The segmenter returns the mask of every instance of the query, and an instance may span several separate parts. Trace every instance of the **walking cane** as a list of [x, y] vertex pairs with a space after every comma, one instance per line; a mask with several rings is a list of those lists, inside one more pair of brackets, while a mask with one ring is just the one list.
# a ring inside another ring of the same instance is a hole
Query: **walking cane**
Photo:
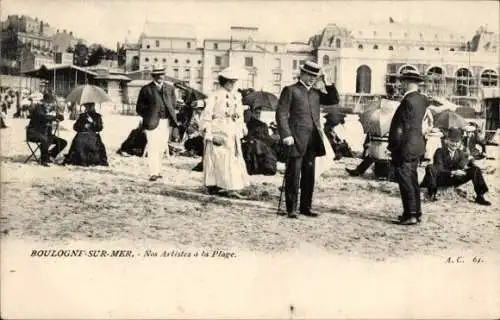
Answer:
[[[285, 188], [286, 176], [286, 169], [285, 172], [282, 183], [280, 193], [279, 201], [277, 210], [277, 214], [280, 215], [285, 215], [280, 213], [281, 204], [283, 192]], [[287, 146], [285, 145], [286, 150], [285, 155], [285, 165], [287, 168], [292, 146]]]

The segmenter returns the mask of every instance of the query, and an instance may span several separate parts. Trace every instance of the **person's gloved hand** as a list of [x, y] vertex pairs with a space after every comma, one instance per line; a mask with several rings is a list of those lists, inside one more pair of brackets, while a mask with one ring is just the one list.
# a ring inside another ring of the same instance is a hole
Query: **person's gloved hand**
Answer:
[[283, 144], [289, 146], [294, 145], [294, 138], [291, 136], [287, 137], [283, 139]]

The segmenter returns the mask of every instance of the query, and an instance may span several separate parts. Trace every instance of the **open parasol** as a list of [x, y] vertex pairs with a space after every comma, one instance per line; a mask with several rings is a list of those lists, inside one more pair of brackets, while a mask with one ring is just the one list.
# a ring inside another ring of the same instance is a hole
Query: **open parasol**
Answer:
[[366, 111], [361, 114], [360, 119], [362, 125], [365, 133], [370, 133], [379, 136], [383, 136], [389, 132], [391, 121], [397, 108], [399, 104], [398, 102], [385, 99], [381, 99], [380, 102], [376, 102], [370, 105], [366, 109]]
[[104, 90], [96, 86], [92, 85], [81, 85], [73, 89], [67, 97], [66, 100], [69, 102], [74, 102], [79, 105], [87, 103], [94, 103], [99, 104], [111, 100], [110, 98]]
[[250, 93], [242, 98], [242, 104], [247, 105], [253, 108], [257, 107], [261, 107], [264, 109], [271, 110], [275, 110], [278, 104], [278, 98], [272, 93], [264, 91], [257, 91]]
[[463, 117], [456, 113], [452, 111], [448, 110], [441, 112], [437, 117], [434, 122], [434, 127], [446, 129], [449, 129], [453, 127], [462, 129], [466, 127], [468, 123]]

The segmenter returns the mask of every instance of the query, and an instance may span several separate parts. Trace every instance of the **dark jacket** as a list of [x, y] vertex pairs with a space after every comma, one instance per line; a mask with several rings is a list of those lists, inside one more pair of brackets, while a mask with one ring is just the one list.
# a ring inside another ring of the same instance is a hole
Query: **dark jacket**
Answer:
[[435, 169], [438, 174], [443, 175], [451, 175], [451, 171], [458, 170], [464, 170], [467, 165], [470, 161], [468, 153], [458, 148], [454, 153], [453, 158], [452, 159], [448, 149], [445, 144], [444, 148], [440, 148], [435, 152], [433, 164]]
[[[298, 82], [284, 88], [281, 94], [276, 112], [276, 120], [281, 139], [289, 136], [293, 136], [295, 143], [291, 151], [290, 156], [295, 157], [302, 156], [306, 153], [308, 144], [315, 129], [320, 137], [321, 136], [320, 111], [320, 105], [330, 105], [337, 104], [339, 100], [338, 93], [334, 85], [326, 87], [327, 92], [326, 94], [312, 87], [309, 91], [302, 83]], [[315, 151], [315, 156], [321, 156], [325, 155], [325, 149], [321, 140]]]
[[159, 90], [154, 82], [152, 82], [141, 88], [136, 105], [136, 111], [143, 119], [143, 128], [147, 130], [152, 130], [158, 127], [159, 120], [167, 118], [170, 120], [170, 125], [174, 127], [178, 126], [175, 110], [176, 99], [175, 94], [174, 87], [164, 83], [161, 90]]
[[[74, 124], [73, 129], [78, 132], [98, 132], [102, 131], [103, 127], [103, 125], [102, 118], [100, 114], [96, 112], [92, 112], [88, 113], [84, 113], [80, 114], [78, 118]], [[89, 115], [92, 119], [92, 122], [88, 121], [88, 120]], [[91, 125], [87, 128], [85, 128], [86, 123]]]
[[51, 129], [51, 125], [53, 121], [60, 121], [64, 120], [64, 116], [60, 114], [53, 116], [54, 115], [49, 115], [47, 106], [43, 104], [37, 104], [33, 110], [30, 115], [30, 121], [28, 125], [28, 131], [32, 131], [37, 132], [44, 135], [52, 135]]
[[404, 97], [396, 111], [391, 122], [389, 133], [388, 149], [391, 153], [392, 162], [398, 164], [418, 159], [425, 154], [425, 143], [422, 128], [422, 123], [428, 103], [426, 97], [417, 92], [411, 92]]

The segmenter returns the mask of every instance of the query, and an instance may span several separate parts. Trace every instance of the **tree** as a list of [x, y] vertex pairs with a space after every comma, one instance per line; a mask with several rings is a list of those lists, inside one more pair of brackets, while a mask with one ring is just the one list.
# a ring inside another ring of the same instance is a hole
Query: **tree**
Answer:
[[14, 60], [18, 58], [20, 52], [24, 45], [19, 39], [16, 32], [9, 30], [1, 40], [1, 57], [4, 59]]
[[88, 66], [91, 66], [98, 65], [105, 56], [105, 51], [102, 45], [96, 45], [92, 44], [90, 48], [90, 53], [88, 59]]
[[88, 47], [84, 44], [80, 42], [78, 42], [75, 46], [73, 53], [74, 64], [78, 66], [86, 66], [88, 61], [89, 51]]
[[126, 51], [123, 45], [119, 48], [119, 49], [117, 53], [118, 66], [120, 67], [126, 64]]

